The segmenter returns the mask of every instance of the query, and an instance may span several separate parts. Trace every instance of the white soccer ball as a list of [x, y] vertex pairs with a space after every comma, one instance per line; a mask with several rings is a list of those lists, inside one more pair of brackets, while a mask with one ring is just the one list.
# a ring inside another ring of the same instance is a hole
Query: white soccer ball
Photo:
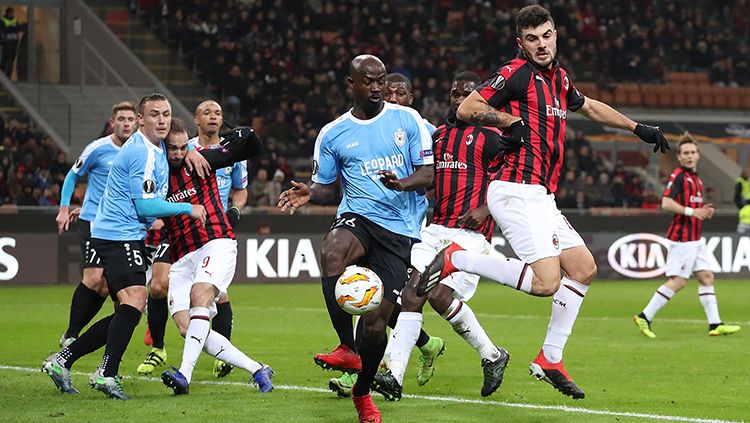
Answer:
[[383, 285], [380, 278], [375, 272], [368, 268], [354, 265], [347, 267], [336, 283], [335, 290], [335, 295], [337, 302], [342, 309], [348, 313], [354, 315], [361, 315], [372, 311], [378, 308], [383, 298]]

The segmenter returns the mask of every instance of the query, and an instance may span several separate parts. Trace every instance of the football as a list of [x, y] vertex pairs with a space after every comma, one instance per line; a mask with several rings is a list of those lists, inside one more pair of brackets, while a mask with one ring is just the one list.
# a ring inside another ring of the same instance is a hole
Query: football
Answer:
[[372, 311], [378, 308], [383, 298], [383, 285], [381, 279], [375, 272], [368, 268], [353, 265], [347, 267], [336, 283], [335, 290], [336, 299], [340, 307], [349, 314], [356, 315], [361, 315]]

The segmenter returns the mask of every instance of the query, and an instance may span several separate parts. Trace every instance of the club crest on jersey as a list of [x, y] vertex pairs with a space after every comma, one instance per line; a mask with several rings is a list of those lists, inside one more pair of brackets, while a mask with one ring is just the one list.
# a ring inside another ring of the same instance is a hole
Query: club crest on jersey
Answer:
[[474, 139], [473, 134], [469, 134], [466, 138], [466, 145], [471, 145]]
[[568, 76], [566, 75], [563, 80], [563, 85], [565, 90], [568, 90], [569, 88], [570, 82]]
[[142, 185], [143, 190], [146, 194], [150, 194], [154, 193], [156, 186], [156, 184], [154, 180], [145, 180]]
[[491, 87], [495, 90], [500, 90], [504, 88], [506, 79], [501, 75], [497, 75], [495, 79], [491, 84]]
[[405, 131], [401, 128], [399, 128], [395, 133], [394, 135], [395, 141], [397, 145], [402, 146], [405, 144], [406, 140], [406, 135]]

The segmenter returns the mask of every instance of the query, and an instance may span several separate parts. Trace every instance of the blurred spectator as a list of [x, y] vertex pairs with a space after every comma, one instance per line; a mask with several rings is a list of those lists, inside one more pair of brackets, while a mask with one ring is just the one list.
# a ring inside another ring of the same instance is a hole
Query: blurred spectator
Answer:
[[275, 205], [278, 201], [278, 197], [274, 202], [269, 196], [269, 188], [268, 171], [264, 168], [260, 168], [250, 184], [250, 205], [254, 207], [261, 206]]
[[278, 169], [274, 173], [273, 177], [268, 186], [268, 198], [269, 203], [275, 205], [278, 201], [279, 196], [284, 189], [283, 187], [284, 177], [284, 172]]

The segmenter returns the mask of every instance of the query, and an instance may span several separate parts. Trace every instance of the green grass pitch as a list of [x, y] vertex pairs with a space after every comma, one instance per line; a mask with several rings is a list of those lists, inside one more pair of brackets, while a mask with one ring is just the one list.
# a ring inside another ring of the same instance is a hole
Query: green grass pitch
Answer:
[[[427, 306], [424, 329], [446, 339], [447, 351], [436, 363], [437, 370], [432, 380], [422, 388], [416, 385], [417, 350], [413, 352], [403, 392], [411, 395], [394, 404], [373, 395], [386, 422], [569, 422], [633, 422], [681, 419], [685, 421], [738, 421], [750, 419], [750, 334], [749, 281], [717, 281], [717, 293], [721, 315], [725, 322], [746, 326], [740, 333], [726, 337], [709, 337], [695, 282], [691, 283], [660, 312], [653, 326], [658, 338], [651, 340], [639, 334], [630, 317], [643, 308], [661, 281], [598, 282], [590, 289], [565, 352], [566, 368], [586, 393], [586, 400], [574, 401], [529, 376], [527, 367], [541, 346], [549, 319], [550, 299], [531, 297], [485, 281], [470, 303], [493, 341], [511, 351], [511, 359], [502, 388], [486, 400], [479, 396], [482, 378], [479, 356]], [[98, 422], [103, 421], [169, 421], [356, 422], [356, 413], [350, 399], [341, 399], [326, 390], [328, 379], [337, 375], [314, 366], [312, 355], [334, 348], [337, 342], [322, 302], [319, 284], [300, 285], [236, 285], [230, 289], [235, 316], [233, 342], [252, 357], [271, 365], [276, 372], [274, 393], [261, 395], [252, 385], [247, 385], [248, 375], [238, 370], [219, 382], [211, 376], [212, 357], [203, 356], [199, 362], [189, 396], [176, 397], [155, 378], [138, 378], [134, 371], [149, 349], [142, 344], [145, 318], [138, 327], [121, 366], [127, 392], [135, 398], [127, 403], [108, 399], [86, 386], [87, 376], [101, 360], [101, 350], [75, 364], [74, 384], [81, 390], [81, 396], [63, 396], [38, 368], [43, 359], [54, 349], [65, 326], [73, 286], [0, 287], [0, 421]], [[167, 333], [168, 362], [178, 366], [183, 342], [170, 321]], [[108, 303], [101, 315], [111, 310]]]

